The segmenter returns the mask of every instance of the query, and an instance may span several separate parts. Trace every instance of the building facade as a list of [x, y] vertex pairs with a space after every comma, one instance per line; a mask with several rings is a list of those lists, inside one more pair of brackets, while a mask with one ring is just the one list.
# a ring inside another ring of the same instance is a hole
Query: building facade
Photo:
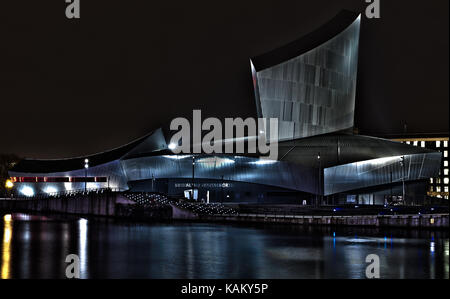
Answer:
[[402, 136], [389, 137], [394, 141], [413, 146], [432, 150], [441, 153], [442, 157], [440, 168], [437, 176], [429, 179], [429, 182], [427, 190], [429, 196], [434, 197], [448, 199], [449, 197], [449, 136], [447, 132], [446, 134], [432, 134], [408, 135], [406, 134]]

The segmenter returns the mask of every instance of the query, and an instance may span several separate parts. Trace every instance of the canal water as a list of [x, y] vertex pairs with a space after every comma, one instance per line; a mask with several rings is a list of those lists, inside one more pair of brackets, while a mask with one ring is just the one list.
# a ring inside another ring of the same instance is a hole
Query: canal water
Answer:
[[74, 218], [17, 214], [1, 214], [0, 227], [1, 245], [0, 249], [1, 278], [65, 278], [67, 254], [79, 255], [81, 278], [119, 278], [226, 279], [281, 279], [339, 278], [366, 279], [366, 256], [376, 254], [380, 259], [380, 275], [382, 279], [419, 278], [449, 278], [449, 236], [447, 231], [389, 230], [353, 228], [339, 228], [276, 226], [252, 226], [194, 223], [138, 223], [113, 220]]

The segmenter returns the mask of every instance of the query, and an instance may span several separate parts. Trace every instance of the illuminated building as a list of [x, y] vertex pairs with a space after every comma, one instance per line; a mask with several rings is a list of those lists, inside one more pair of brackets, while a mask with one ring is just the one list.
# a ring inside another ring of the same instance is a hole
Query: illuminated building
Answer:
[[[383, 139], [353, 134], [360, 25], [360, 15], [344, 10], [328, 23], [306, 36], [287, 45], [251, 59], [250, 65], [253, 78], [257, 116], [263, 118], [279, 118], [278, 142], [278, 160], [269, 161], [250, 154], [221, 155], [210, 155], [202, 153], [194, 155], [174, 155], [170, 132], [167, 127], [158, 128], [148, 135], [116, 149], [90, 156], [59, 160], [22, 160], [10, 172], [16, 193], [28, 196], [40, 193], [69, 192], [75, 190], [106, 188], [135, 191], [161, 192], [173, 196], [182, 196], [194, 189], [194, 198], [210, 202], [293, 203], [319, 203], [384, 204], [395, 199], [407, 204], [417, 204], [424, 200], [428, 180], [438, 174], [441, 163], [441, 153], [432, 150]], [[266, 130], [267, 138], [271, 140], [270, 130]], [[85, 161], [89, 161], [89, 168], [84, 167]]]

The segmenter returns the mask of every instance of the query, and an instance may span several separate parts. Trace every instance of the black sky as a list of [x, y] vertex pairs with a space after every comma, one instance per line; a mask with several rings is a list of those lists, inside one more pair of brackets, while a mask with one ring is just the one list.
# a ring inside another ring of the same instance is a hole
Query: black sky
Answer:
[[[205, 116], [228, 117], [256, 116], [250, 72], [249, 58], [266, 52], [300, 37], [322, 25], [343, 9], [363, 12], [367, 4], [362, 0], [325, 0], [265, 1], [261, 0], [217, 1], [151, 1], [81, 0], [81, 20], [66, 19], [64, 13], [66, 4], [64, 0], [43, 1], [23, 0], [19, 1], [0, 1], [0, 119], [2, 124], [0, 153], [14, 153], [31, 158], [57, 158], [84, 155], [114, 148], [143, 135], [176, 117], [192, 114], [192, 109], [201, 108]], [[360, 56], [356, 105], [356, 125], [362, 133], [402, 133], [405, 121], [410, 133], [448, 132], [449, 100], [448, 84], [449, 74], [449, 0], [412, 1], [400, 0], [381, 0], [381, 20], [362, 18]]]

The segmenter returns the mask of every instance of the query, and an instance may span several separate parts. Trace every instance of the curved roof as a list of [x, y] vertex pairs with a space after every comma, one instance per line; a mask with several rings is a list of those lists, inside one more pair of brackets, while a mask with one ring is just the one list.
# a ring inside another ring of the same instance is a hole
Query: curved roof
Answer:
[[311, 167], [318, 167], [317, 157], [320, 152], [321, 167], [324, 168], [356, 162], [388, 157], [429, 153], [437, 153], [428, 149], [401, 143], [379, 138], [359, 135], [337, 134], [324, 135], [284, 142], [279, 144], [279, 160]]
[[274, 50], [251, 59], [254, 67], [257, 72], [276, 65], [301, 55], [323, 44], [343, 31], [348, 27], [359, 17], [359, 13], [351, 12], [353, 11], [343, 10], [327, 23], [316, 30], [284, 46], [277, 48]]
[[24, 159], [15, 165], [11, 172], [36, 173], [49, 173], [69, 171], [75, 170], [83, 168], [85, 159], [89, 159], [89, 166], [92, 167], [110, 162], [121, 158], [137, 149], [142, 145], [149, 143], [148, 139], [153, 139], [152, 136], [155, 136], [161, 130], [159, 129], [150, 133], [127, 144], [114, 149], [96, 154], [64, 159], [48, 159], [44, 160], [34, 159]]

